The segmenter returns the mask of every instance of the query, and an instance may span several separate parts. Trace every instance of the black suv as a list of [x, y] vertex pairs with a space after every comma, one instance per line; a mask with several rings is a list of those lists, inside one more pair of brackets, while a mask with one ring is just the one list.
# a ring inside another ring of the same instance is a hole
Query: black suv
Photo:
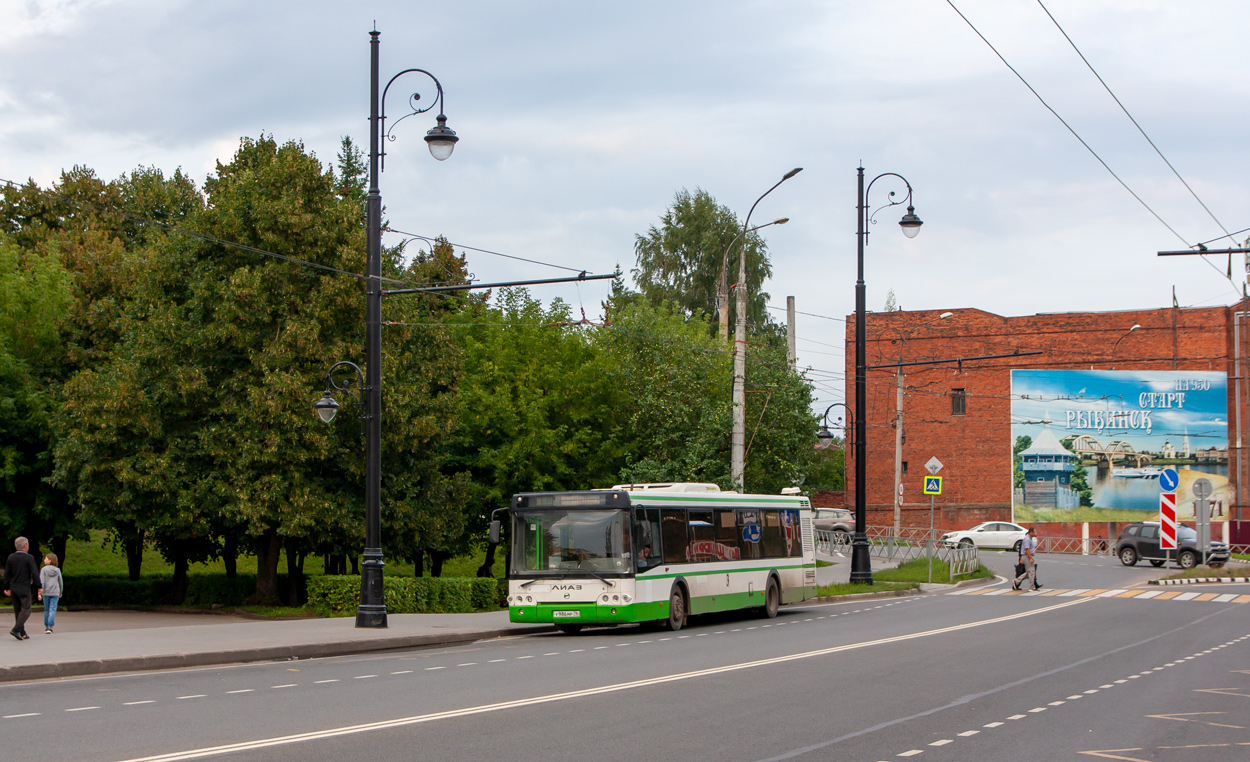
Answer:
[[1177, 524], [1177, 549], [1164, 551], [1160, 546], [1160, 522], [1134, 522], [1124, 527], [1117, 540], [1116, 554], [1125, 566], [1134, 566], [1139, 559], [1148, 560], [1153, 566], [1160, 567], [1173, 558], [1180, 567], [1188, 569], [1202, 563], [1214, 568], [1222, 567], [1229, 559], [1229, 551], [1225, 543], [1212, 540], [1205, 559], [1197, 543], [1197, 534], [1194, 529], [1182, 524]]

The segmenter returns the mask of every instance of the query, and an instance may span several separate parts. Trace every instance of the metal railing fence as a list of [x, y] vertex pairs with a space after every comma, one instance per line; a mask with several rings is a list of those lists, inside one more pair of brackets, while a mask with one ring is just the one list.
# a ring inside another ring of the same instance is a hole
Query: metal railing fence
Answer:
[[[950, 570], [950, 580], [976, 572], [980, 565], [978, 549], [974, 546], [941, 547], [935, 540], [940, 535], [935, 531], [931, 537], [928, 530], [907, 530], [896, 536], [890, 527], [868, 527], [869, 551], [871, 555], [896, 565], [912, 560], [932, 557], [946, 562]], [[817, 551], [829, 555], [850, 556], [852, 537], [843, 532], [815, 530]]]

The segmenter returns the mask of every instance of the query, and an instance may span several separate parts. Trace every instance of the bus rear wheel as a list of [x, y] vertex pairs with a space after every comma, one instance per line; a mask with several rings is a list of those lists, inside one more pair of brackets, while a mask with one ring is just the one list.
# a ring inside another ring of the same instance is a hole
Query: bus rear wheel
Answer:
[[670, 631], [678, 631], [685, 625], [687, 617], [687, 608], [685, 595], [683, 589], [679, 586], [674, 586], [669, 603], [669, 614], [668, 618], [665, 622], [665, 628]]
[[775, 578], [770, 577], [767, 584], [765, 598], [765, 604], [761, 611], [763, 617], [771, 619], [777, 616], [781, 600], [781, 595], [778, 583]]
[[580, 624], [557, 624], [556, 626], [558, 630], [567, 635], [574, 635], [580, 633], [583, 626]]

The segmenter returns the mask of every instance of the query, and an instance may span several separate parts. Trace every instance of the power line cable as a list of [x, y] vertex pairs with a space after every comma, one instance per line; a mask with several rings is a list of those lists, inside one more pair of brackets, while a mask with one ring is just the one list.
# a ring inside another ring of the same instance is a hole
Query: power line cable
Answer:
[[1037, 0], [1038, 4], [1055, 25], [1077, 54], [1120, 108], [1162, 160], [1217, 225], [1233, 243], [1237, 243], [1227, 229], [1208, 207], [1157, 146], [1108, 85], [1041, 0]]
[[948, 4], [983, 41], [1011, 72], [1019, 79], [1047, 110], [1051, 112], [1087, 150], [1117, 181], [1135, 199], [1154, 217], [1189, 248], [1189, 243], [1157, 213], [1136, 193], [1127, 184], [1075, 130], [1004, 57], [997, 49], [955, 5], [952, 0], [947, 0]]

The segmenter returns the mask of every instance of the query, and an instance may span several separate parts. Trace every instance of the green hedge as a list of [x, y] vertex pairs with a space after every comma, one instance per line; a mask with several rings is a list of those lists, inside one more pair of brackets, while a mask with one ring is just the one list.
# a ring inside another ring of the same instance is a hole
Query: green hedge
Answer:
[[[78, 605], [147, 607], [178, 604], [195, 607], [226, 606], [242, 606], [256, 590], [256, 576], [244, 574], [229, 579], [223, 574], [188, 575], [186, 595], [182, 601], [175, 601], [172, 576], [145, 577], [135, 582], [122, 577], [104, 576], [67, 577], [60, 605], [72, 607]], [[278, 593], [284, 600], [287, 590], [287, 575], [278, 575]]]
[[[507, 589], [506, 579], [482, 578], [388, 577], [384, 579], [384, 602], [388, 613], [461, 613], [499, 609]], [[348, 575], [311, 576], [307, 580], [309, 605], [321, 611], [342, 615], [350, 614], [357, 609], [360, 587], [360, 577]]]

